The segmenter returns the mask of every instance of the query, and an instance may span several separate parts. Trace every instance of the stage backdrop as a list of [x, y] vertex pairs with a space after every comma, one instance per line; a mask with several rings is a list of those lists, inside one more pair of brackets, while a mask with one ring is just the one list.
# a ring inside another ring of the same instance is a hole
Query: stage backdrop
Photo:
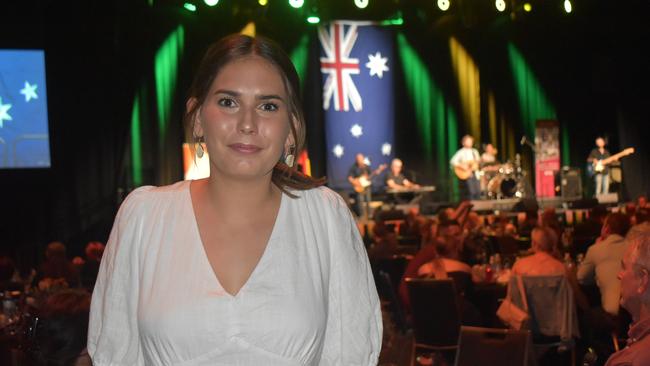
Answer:
[[[341, 190], [352, 189], [346, 176], [358, 152], [364, 154], [373, 170], [383, 163], [388, 163], [393, 156], [394, 136], [393, 76], [395, 65], [393, 61], [393, 38], [390, 31], [368, 22], [336, 21], [320, 27], [318, 32], [321, 48], [320, 64], [323, 83], [323, 103], [327, 150], [327, 168], [328, 186]], [[373, 187], [381, 187], [383, 183], [380, 177], [373, 180]]]

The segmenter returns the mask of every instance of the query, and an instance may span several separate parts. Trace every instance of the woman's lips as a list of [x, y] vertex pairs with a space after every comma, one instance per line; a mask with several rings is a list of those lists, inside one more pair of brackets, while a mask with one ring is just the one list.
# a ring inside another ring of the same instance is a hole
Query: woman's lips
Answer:
[[246, 144], [240, 143], [234, 143], [234, 144], [227, 145], [232, 149], [238, 152], [248, 154], [255, 153], [261, 150], [261, 148], [255, 145]]

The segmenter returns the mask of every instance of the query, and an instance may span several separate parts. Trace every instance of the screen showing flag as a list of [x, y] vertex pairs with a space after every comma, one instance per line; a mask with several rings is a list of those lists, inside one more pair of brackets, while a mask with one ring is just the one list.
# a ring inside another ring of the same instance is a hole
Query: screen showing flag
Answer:
[[45, 168], [50, 167], [50, 158], [45, 67], [44, 54], [43, 50], [0, 50], [0, 168]]
[[[323, 83], [323, 108], [325, 112], [327, 155], [327, 173], [329, 185], [335, 189], [351, 189], [347, 176], [349, 169], [354, 163], [356, 154], [362, 153], [373, 171], [382, 163], [388, 163], [393, 156], [394, 134], [393, 75], [393, 38], [389, 30], [367, 22], [335, 21], [319, 28], [319, 39], [321, 47], [320, 65]], [[373, 189], [384, 185], [380, 178], [373, 181]]]

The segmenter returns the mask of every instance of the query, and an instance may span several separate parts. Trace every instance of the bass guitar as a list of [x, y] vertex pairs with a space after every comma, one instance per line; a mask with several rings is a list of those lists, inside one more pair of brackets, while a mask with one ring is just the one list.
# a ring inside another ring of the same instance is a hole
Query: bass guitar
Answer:
[[607, 158], [600, 160], [593, 160], [593, 162], [587, 165], [587, 173], [589, 177], [593, 177], [595, 174], [603, 172], [606, 166], [611, 163], [618, 160], [622, 157], [633, 154], [635, 152], [634, 148], [627, 148], [622, 151]]
[[365, 190], [372, 185], [372, 178], [380, 173], [387, 168], [387, 164], [381, 164], [377, 169], [370, 174], [364, 174], [356, 178], [352, 182], [353, 188], [356, 193], [361, 193]]

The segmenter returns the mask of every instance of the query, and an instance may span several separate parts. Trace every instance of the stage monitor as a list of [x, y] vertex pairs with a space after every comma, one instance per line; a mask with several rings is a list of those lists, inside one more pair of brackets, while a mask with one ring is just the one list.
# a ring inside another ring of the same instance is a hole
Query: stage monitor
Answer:
[[45, 63], [43, 50], [0, 50], [0, 169], [23, 168], [50, 168], [50, 149], [48, 127], [48, 118]]

